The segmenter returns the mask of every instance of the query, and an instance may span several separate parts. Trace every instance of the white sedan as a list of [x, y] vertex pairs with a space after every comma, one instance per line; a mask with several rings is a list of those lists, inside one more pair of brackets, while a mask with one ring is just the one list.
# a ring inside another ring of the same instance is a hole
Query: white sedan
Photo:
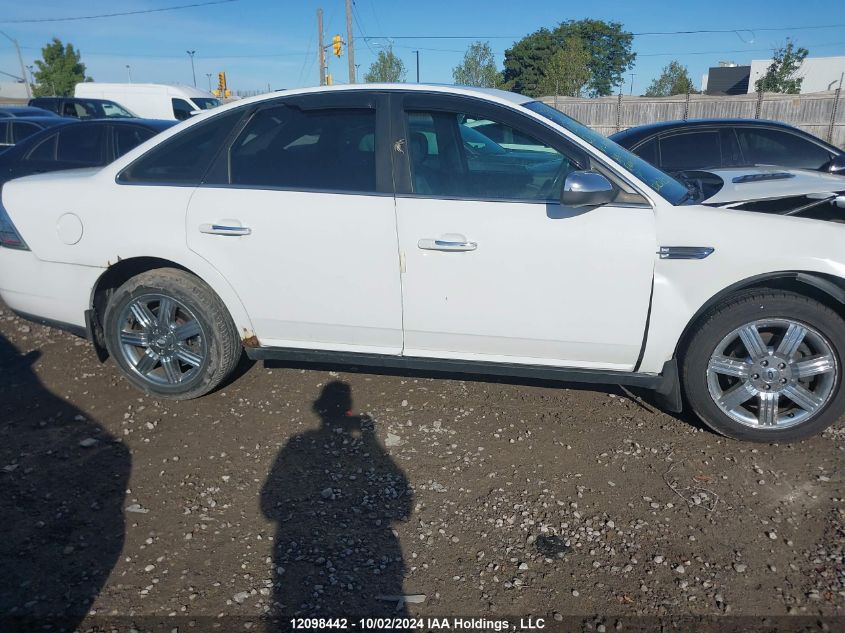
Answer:
[[[845, 342], [845, 225], [813, 218], [699, 205], [683, 184], [587, 128], [538, 101], [507, 92], [424, 85], [356, 85], [287, 91], [248, 99], [199, 115], [155, 137], [105, 168], [32, 176], [4, 184], [0, 209], [0, 296], [18, 314], [88, 336], [103, 359], [110, 354], [132, 384], [156, 397], [182, 399], [203, 395], [224, 382], [245, 350], [252, 359], [300, 360], [623, 384], [656, 389], [668, 409], [680, 410], [683, 398], [710, 427], [731, 437], [760, 441], [785, 441], [811, 436], [836, 421], [845, 409], [842, 369]], [[487, 121], [521, 141], [516, 149], [485, 141], [477, 121]]]

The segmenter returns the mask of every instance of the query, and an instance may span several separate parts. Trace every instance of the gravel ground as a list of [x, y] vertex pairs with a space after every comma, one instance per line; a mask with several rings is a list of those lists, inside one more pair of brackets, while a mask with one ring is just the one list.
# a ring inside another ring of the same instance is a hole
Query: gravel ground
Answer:
[[617, 387], [494, 382], [244, 364], [237, 380], [203, 399], [178, 403], [153, 400], [132, 389], [109, 361], [101, 366], [84, 340], [18, 319], [0, 304], [0, 598], [0, 615], [42, 618], [69, 616], [84, 627], [102, 616], [227, 618], [245, 625], [264, 616], [405, 616], [542, 617], [553, 623], [573, 615], [600, 614], [586, 629], [611, 630], [615, 618], [641, 616], [845, 616], [845, 511], [841, 473], [845, 433], [841, 425], [799, 445], [750, 445], [720, 438], [686, 416], [670, 416]]

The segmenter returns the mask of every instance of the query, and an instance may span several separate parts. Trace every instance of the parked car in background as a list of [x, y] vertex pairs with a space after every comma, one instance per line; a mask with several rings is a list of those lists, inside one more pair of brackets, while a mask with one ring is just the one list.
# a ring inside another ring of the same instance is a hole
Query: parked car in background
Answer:
[[33, 117], [57, 116], [54, 112], [37, 107], [27, 106], [5, 105], [0, 105], [0, 118], [27, 117]]
[[684, 170], [765, 165], [821, 171], [845, 175], [845, 152], [800, 129], [774, 121], [747, 119], [701, 119], [684, 121], [670, 121], [638, 126], [610, 135], [612, 140], [651, 163], [670, 173]]
[[29, 100], [29, 105], [47, 110], [64, 117], [69, 117], [81, 119], [122, 118], [136, 118], [136, 115], [119, 104], [107, 99], [80, 99], [72, 97], [37, 97]]
[[60, 117], [42, 111], [44, 115], [29, 116], [0, 117], [0, 152], [5, 152], [11, 147], [42, 130], [63, 124], [66, 120]]
[[219, 106], [221, 102], [210, 93], [191, 86], [162, 84], [144, 84], [136, 83], [116, 84], [93, 82], [85, 82], [76, 84], [75, 97], [110, 99], [124, 105], [142, 118], [185, 120], [199, 112]]
[[107, 164], [176, 123], [171, 121], [132, 119], [79, 121], [67, 117], [51, 128], [43, 130], [29, 137], [0, 155], [0, 184], [12, 179], [32, 174], [87, 167], [99, 167]]
[[[499, 90], [411, 84], [360, 84], [292, 90], [247, 99], [195, 117], [100, 169], [37, 175], [6, 182], [0, 193], [0, 296], [17, 313], [88, 336], [103, 359], [110, 355], [130, 383], [156, 398], [189, 399], [208, 393], [229, 377], [245, 350], [249, 357], [634, 385], [657, 390], [667, 408], [680, 411], [683, 393], [694, 411], [713, 429], [735, 438], [782, 443], [819, 433], [845, 413], [845, 225], [765, 212], [768, 188], [730, 178], [731, 184], [757, 190], [762, 207], [754, 212], [702, 205], [687, 185], [542, 102]], [[521, 150], [492, 146], [466, 122], [485, 120], [512, 128]], [[837, 176], [817, 174], [813, 191], [825, 197], [843, 181]]]

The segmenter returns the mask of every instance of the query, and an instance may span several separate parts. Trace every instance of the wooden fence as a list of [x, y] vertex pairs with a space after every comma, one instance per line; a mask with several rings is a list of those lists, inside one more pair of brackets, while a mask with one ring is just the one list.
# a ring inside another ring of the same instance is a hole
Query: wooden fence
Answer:
[[655, 98], [632, 96], [615, 96], [592, 99], [565, 97], [542, 97], [543, 101], [602, 133], [608, 135], [634, 126], [661, 121], [704, 118], [755, 118], [781, 121], [796, 126], [839, 147], [845, 148], [845, 97], [839, 90], [797, 95], [770, 93], [757, 93], [733, 96], [682, 95]]

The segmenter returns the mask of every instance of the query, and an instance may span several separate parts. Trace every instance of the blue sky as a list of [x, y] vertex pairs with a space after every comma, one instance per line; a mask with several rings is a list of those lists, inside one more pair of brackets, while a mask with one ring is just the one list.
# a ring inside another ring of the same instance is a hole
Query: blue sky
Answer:
[[[629, 32], [670, 31], [701, 29], [737, 29], [736, 33], [635, 36], [634, 94], [640, 93], [672, 58], [687, 66], [697, 86], [708, 67], [726, 59], [742, 63], [769, 57], [771, 49], [791, 37], [810, 50], [811, 56], [845, 55], [845, 2], [835, 0], [795, 3], [782, 0], [711, 1], [704, 3], [604, 0], [600, 2], [567, 3], [549, 0], [516, 1], [512, 0], [426, 0], [420, 3], [395, 0], [355, 0], [356, 63], [362, 76], [380, 48], [390, 43], [386, 37], [440, 35], [460, 36], [467, 39], [393, 39], [394, 50], [406, 64], [409, 81], [415, 78], [414, 50], [420, 50], [421, 81], [451, 83], [451, 69], [461, 60], [463, 51], [473, 39], [489, 40], [500, 66], [506, 49], [518, 38], [543, 26], [551, 27], [563, 20], [589, 18], [620, 21]], [[149, 9], [186, 4], [192, 0], [88, 0], [84, 3], [69, 3], [65, 0], [39, 0], [35, 2], [0, 0], [0, 29], [19, 41], [27, 65], [40, 56], [40, 47], [54, 35], [80, 48], [89, 74], [99, 81], [126, 81], [130, 65], [133, 82], [192, 83], [191, 66], [185, 50], [196, 50], [197, 84], [208, 87], [206, 74], [226, 70], [231, 89], [264, 90], [315, 84], [319, 81], [316, 59], [316, 8], [323, 7], [327, 42], [335, 32], [345, 36], [344, 0], [239, 0], [226, 4], [142, 15], [67, 22], [14, 23], [9, 20], [51, 18]], [[0, 72], [18, 74], [17, 60], [9, 41], [0, 36]], [[347, 61], [329, 56], [331, 69], [337, 81], [347, 81]], [[630, 91], [629, 75], [623, 88], [626, 94]]]

